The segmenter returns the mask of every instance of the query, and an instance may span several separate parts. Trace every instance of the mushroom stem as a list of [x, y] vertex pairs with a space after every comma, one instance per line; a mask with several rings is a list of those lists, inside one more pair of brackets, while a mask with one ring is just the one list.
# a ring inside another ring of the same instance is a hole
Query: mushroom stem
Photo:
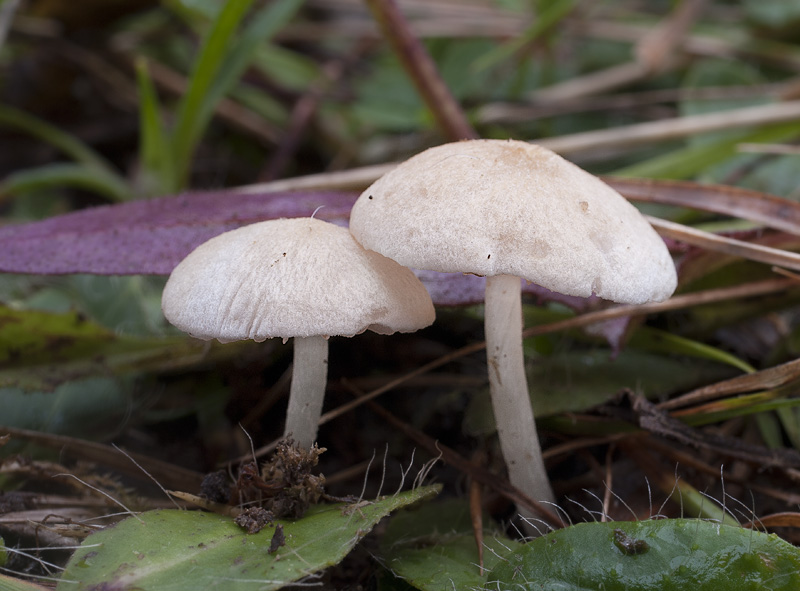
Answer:
[[[510, 483], [535, 500], [554, 502], [555, 498], [549, 483], [543, 460], [532, 409], [524, 366], [522, 338], [521, 286], [519, 277], [507, 275], [487, 276], [485, 292], [485, 333], [491, 397], [501, 449], [508, 469]], [[529, 516], [527, 512], [522, 512], [524, 517]]]
[[323, 336], [311, 336], [309, 337], [295, 337], [294, 342], [294, 354], [291, 386], [284, 435], [292, 435], [296, 445], [304, 450], [310, 448], [316, 439], [319, 419], [320, 419], [326, 386], [328, 362], [328, 339]]

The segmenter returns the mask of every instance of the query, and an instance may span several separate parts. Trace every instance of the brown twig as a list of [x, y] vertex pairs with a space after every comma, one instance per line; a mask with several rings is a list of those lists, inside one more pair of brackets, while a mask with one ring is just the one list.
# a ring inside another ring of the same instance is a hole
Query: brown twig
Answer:
[[666, 301], [640, 305], [623, 305], [579, 315], [565, 320], [532, 327], [523, 331], [524, 338], [557, 331], [583, 327], [598, 322], [626, 316], [644, 315], [685, 308], [693, 306], [711, 304], [733, 299], [759, 296], [782, 291], [798, 285], [793, 279], [772, 279], [722, 288], [712, 289], [675, 296]]
[[443, 135], [453, 141], [478, 138], [477, 134], [466, 118], [461, 108], [439, 75], [433, 60], [419, 40], [411, 31], [405, 18], [399, 9], [395, 0], [367, 0], [368, 5], [384, 36], [390, 43], [425, 103], [431, 111]]
[[744, 375], [701, 387], [675, 398], [668, 400], [657, 405], [660, 410], [670, 410], [713, 400], [727, 396], [760, 390], [767, 390], [781, 387], [800, 378], [800, 360], [794, 360], [783, 364], [753, 373]]
[[[647, 436], [636, 434], [637, 440], [640, 444], [644, 442], [646, 448], [659, 453], [670, 459], [673, 464], [680, 464], [716, 479], [720, 476], [719, 465], [708, 465], [694, 450], [690, 453], [679, 449], [657, 437]], [[782, 490], [762, 484], [763, 478], [759, 478], [759, 482], [754, 481], [753, 474], [748, 472], [745, 476], [738, 476], [735, 470], [725, 475], [726, 481], [742, 485], [747, 488], [791, 505], [797, 505], [800, 501], [800, 495], [789, 491]]]
[[[793, 279], [772, 279], [729, 287], [708, 290], [675, 296], [663, 302], [640, 305], [624, 305], [586, 313], [564, 320], [528, 328], [522, 332], [523, 338], [587, 326], [598, 322], [626, 316], [637, 316], [720, 302], [733, 299], [761, 296], [786, 290], [799, 284]], [[409, 380], [433, 370], [450, 362], [485, 349], [485, 342], [476, 342], [453, 351], [413, 370], [362, 396], [323, 414], [318, 424], [324, 424], [385, 393], [405, 383]], [[273, 442], [256, 450], [256, 456], [261, 456], [271, 451], [277, 442]], [[249, 459], [249, 455], [231, 462]]]
[[764, 468], [776, 467], [781, 469], [800, 468], [800, 453], [793, 449], [786, 448], [770, 449], [763, 446], [749, 444], [738, 438], [705, 431], [687, 425], [680, 420], [661, 410], [641, 396], [635, 396], [632, 405], [640, 427], [649, 432], [672, 439], [700, 450], [711, 450], [719, 454]]

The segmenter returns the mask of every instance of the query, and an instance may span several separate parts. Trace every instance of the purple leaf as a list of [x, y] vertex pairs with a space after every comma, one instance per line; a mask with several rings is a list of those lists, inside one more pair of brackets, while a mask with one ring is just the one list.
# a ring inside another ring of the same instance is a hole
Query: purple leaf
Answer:
[[413, 270], [418, 278], [423, 282], [435, 304], [449, 306], [468, 305], [484, 302], [485, 278], [469, 274], [447, 273], [425, 270]]
[[[291, 192], [264, 194], [222, 191], [196, 193], [87, 209], [33, 223], [0, 228], [0, 271], [18, 273], [53, 274], [84, 273], [106, 275], [150, 274], [166, 275], [198, 245], [219, 234], [250, 223], [284, 217], [305, 217], [310, 215], [345, 226], [357, 194], [346, 192]], [[484, 298], [485, 279], [474, 275], [417, 271], [436, 304], [453, 306], [480, 303]], [[579, 312], [592, 306], [591, 300], [561, 295], [531, 283], [522, 282], [523, 292], [536, 296], [539, 301], [558, 301]]]
[[258, 194], [224, 192], [196, 193], [87, 209], [29, 224], [0, 228], [0, 271], [19, 273], [53, 274], [84, 273], [107, 275], [148, 274], [168, 275], [177, 263], [198, 245], [221, 233], [248, 224], [273, 218], [309, 216], [322, 205], [315, 217], [345, 225], [357, 194], [351, 193], [317, 192]]

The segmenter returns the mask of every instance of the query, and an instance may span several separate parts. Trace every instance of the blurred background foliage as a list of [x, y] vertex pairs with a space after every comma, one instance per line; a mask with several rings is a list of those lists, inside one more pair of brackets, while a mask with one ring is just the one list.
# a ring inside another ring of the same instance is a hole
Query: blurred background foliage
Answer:
[[[392, 162], [449, 139], [411, 80], [402, 60], [380, 33], [366, 5], [358, 0], [85, 0], [1, 0], [0, 15], [0, 223], [7, 227], [91, 207], [193, 191], [225, 188]], [[588, 2], [575, 0], [398, 0], [398, 4], [472, 126], [481, 137], [555, 141], [556, 150], [596, 174], [720, 183], [800, 200], [800, 109], [790, 112], [800, 98], [800, 4], [775, 0], [713, 0]], [[167, 326], [160, 313], [161, 276], [44, 276], [0, 274], [0, 423], [6, 426], [121, 444], [201, 472], [247, 453], [251, 444], [236, 425], [242, 425], [258, 448], [281, 434], [290, 355], [280, 343], [220, 345], [194, 342]], [[605, 423], [589, 411], [627, 389], [659, 401], [726, 378], [767, 369], [795, 358], [800, 350], [798, 291], [789, 289], [766, 296], [665, 312], [630, 322], [621, 348], [582, 330], [551, 332], [525, 340], [536, 401], [546, 422], [545, 448], [563, 442], [570, 431], [594, 438], [626, 432], [619, 421]], [[485, 363], [478, 353], [404, 386], [400, 396], [386, 395], [380, 402], [410, 425], [470, 457], [480, 449], [491, 467], [499, 466], [486, 404]], [[351, 399], [340, 377], [366, 390], [482, 337], [480, 306], [439, 310], [437, 325], [419, 334], [389, 338], [366, 335], [332, 344], [329, 410]], [[408, 462], [415, 444], [361, 407], [323, 427], [323, 470], [330, 475], [346, 472], [332, 490], [357, 489], [372, 451], [385, 449], [398, 462]], [[785, 389], [753, 388], [763, 396], [748, 407], [724, 398], [712, 412], [730, 411], [711, 428], [768, 448], [798, 448], [800, 435], [792, 373]], [[686, 270], [683, 294], [774, 277], [768, 266], [727, 260], [675, 246]], [[560, 494], [600, 486], [597, 473], [636, 463], [632, 454], [604, 467], [600, 451], [556, 457], [552, 477]], [[771, 233], [734, 217], [661, 205], [645, 205], [645, 212], [756, 241]], [[556, 302], [541, 306], [526, 302], [526, 326], [555, 322], [574, 313]], [[767, 485], [787, 494], [766, 496], [762, 511], [784, 508], [790, 486], [785, 472], [777, 470]], [[615, 483], [630, 495], [642, 494], [643, 470]], [[697, 489], [714, 491], [719, 482], [698, 469], [689, 476]], [[464, 475], [445, 467], [437, 477], [460, 491]], [[0, 476], [8, 487], [22, 486], [24, 477]], [[757, 406], [768, 400], [781, 400], [780, 408]], [[626, 500], [638, 511], [648, 499]], [[737, 466], [745, 479], [753, 466]], [[671, 474], [674, 457], [663, 461]], [[21, 451], [19, 440], [6, 451]]]

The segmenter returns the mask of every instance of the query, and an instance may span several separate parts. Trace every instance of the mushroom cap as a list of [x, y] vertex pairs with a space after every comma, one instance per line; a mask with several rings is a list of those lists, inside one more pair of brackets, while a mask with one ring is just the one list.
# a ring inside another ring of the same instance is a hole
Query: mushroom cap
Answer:
[[460, 272], [486, 276], [515, 275], [562, 294], [586, 297], [592, 295], [619, 302], [636, 304], [667, 299], [676, 288], [676, 271], [665, 244], [640, 213], [628, 201], [601, 180], [543, 147], [514, 140], [470, 140], [433, 147], [411, 158], [376, 181], [359, 198], [351, 211], [350, 230], [361, 244], [410, 267], [445, 272]]
[[424, 286], [410, 270], [375, 252], [363, 249], [346, 229], [314, 218], [270, 220], [242, 227], [217, 236], [199, 246], [174, 268], [163, 291], [162, 310], [169, 321], [182, 330], [201, 339], [218, 339], [223, 342], [247, 339], [262, 341], [270, 337], [352, 336], [368, 329], [383, 334], [414, 331], [432, 324], [435, 314], [432, 302]]

